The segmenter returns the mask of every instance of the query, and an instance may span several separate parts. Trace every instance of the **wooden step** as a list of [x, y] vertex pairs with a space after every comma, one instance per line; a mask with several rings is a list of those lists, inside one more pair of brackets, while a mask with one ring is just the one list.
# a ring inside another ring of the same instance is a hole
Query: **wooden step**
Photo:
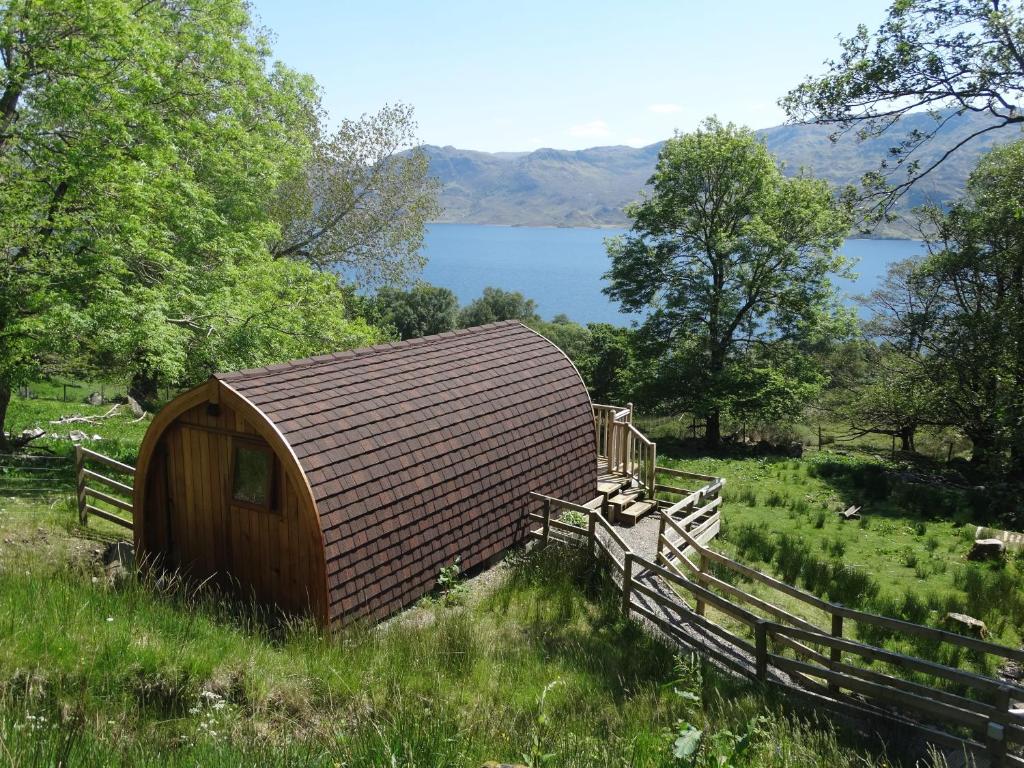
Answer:
[[652, 500], [637, 501], [625, 507], [618, 515], [619, 522], [628, 525], [633, 525], [638, 521], [651, 512], [656, 506], [656, 502]]
[[605, 494], [612, 496], [617, 495], [623, 486], [623, 483], [611, 480], [598, 481], [598, 493]]
[[616, 520], [619, 513], [624, 509], [637, 500], [637, 497], [640, 493], [639, 489], [630, 489], [609, 498], [608, 504], [608, 508], [612, 521]]

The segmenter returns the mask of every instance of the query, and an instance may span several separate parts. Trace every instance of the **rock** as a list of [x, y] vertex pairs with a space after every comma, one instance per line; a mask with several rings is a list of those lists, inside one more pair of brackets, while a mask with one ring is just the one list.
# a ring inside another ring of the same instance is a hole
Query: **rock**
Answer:
[[102, 560], [107, 579], [110, 584], [115, 585], [128, 577], [134, 567], [134, 547], [129, 541], [117, 541], [107, 547], [102, 556]]
[[1002, 540], [993, 538], [976, 539], [970, 551], [966, 557], [970, 560], [976, 560], [997, 559], [1003, 556], [1005, 552], [1005, 544]]
[[804, 446], [802, 442], [798, 441], [790, 443], [787, 450], [787, 455], [792, 458], [802, 458], [804, 450]]
[[93, 392], [86, 398], [85, 402], [90, 405], [97, 406], [102, 405], [104, 400], [102, 394], [99, 392]]
[[979, 619], [960, 613], [951, 612], [946, 615], [946, 623], [952, 630], [962, 634], [974, 636], [983, 639], [988, 636], [987, 625]]
[[135, 399], [128, 395], [127, 400], [127, 404], [132, 415], [136, 418], [141, 418], [145, 415], [146, 411]]
[[72, 442], [76, 443], [85, 441], [89, 440], [88, 435], [84, 432], [80, 430], [73, 430], [69, 432], [69, 438]]
[[23, 439], [30, 440], [38, 438], [45, 435], [45, 431], [40, 428], [35, 428], [31, 429], [27, 429], [22, 431], [21, 436]]

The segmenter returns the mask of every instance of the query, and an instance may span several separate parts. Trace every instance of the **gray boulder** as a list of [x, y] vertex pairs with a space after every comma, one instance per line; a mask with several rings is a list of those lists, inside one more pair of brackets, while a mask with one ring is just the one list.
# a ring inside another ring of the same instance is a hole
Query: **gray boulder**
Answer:
[[86, 399], [86, 401], [89, 405], [98, 406], [103, 404], [104, 398], [100, 392], [92, 392]]
[[946, 624], [951, 631], [984, 639], [988, 636], [987, 625], [979, 619], [960, 613], [951, 612], [946, 615]]
[[980, 560], [997, 559], [1003, 556], [1005, 552], [1006, 546], [1002, 540], [994, 538], [989, 538], [985, 539], [976, 539], [970, 551], [967, 556], [969, 560]]

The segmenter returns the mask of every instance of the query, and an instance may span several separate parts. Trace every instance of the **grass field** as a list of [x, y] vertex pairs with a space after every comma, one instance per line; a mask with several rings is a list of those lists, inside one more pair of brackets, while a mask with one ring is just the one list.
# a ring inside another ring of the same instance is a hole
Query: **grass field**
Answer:
[[[788, 714], [762, 689], [726, 678], [694, 661], [677, 659], [672, 650], [621, 616], [615, 590], [585, 557], [554, 550], [515, 555], [500, 574], [449, 599], [431, 600], [380, 628], [356, 627], [330, 637], [304, 622], [284, 619], [175, 584], [140, 583], [130, 578], [111, 582], [92, 554], [106, 536], [77, 529], [67, 504], [7, 499], [0, 506], [0, 750], [12, 765], [175, 765], [476, 766], [493, 759], [556, 766], [724, 766], [861, 766], [890, 764], [825, 723], [810, 723]], [[696, 761], [681, 761], [672, 755], [677, 738], [695, 728], [704, 733]]]
[[[845, 455], [827, 451], [800, 459], [766, 458], [683, 458], [664, 462], [677, 467], [725, 477], [723, 531], [713, 546], [729, 555], [833, 601], [872, 612], [941, 627], [948, 612], [964, 613], [985, 620], [992, 640], [1018, 648], [1024, 638], [1024, 558], [1019, 553], [990, 564], [966, 560], [978, 524], [985, 523], [988, 513], [967, 490], [899, 481], [895, 466], [871, 454], [852, 452]], [[942, 661], [992, 672], [989, 659], [896, 639], [865, 625], [853, 630], [858, 638]], [[772, 601], [826, 629], [823, 615], [795, 600], [771, 592]], [[844, 521], [838, 513], [852, 504], [863, 507], [861, 520]], [[768, 596], [767, 588], [744, 582], [757, 596]]]

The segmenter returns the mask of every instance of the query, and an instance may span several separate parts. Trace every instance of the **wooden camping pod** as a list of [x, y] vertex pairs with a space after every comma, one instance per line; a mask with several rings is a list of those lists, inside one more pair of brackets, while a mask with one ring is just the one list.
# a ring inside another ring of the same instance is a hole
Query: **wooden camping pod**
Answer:
[[591, 497], [596, 486], [596, 438], [591, 400], [575, 367], [555, 345], [517, 322], [508, 322], [217, 376], [169, 403], [151, 423], [139, 452], [134, 509], [136, 548], [140, 555], [198, 578], [213, 578], [290, 612], [308, 612], [327, 626], [359, 617], [380, 620], [432, 590], [441, 568], [458, 560], [463, 570], [485, 563], [528, 535], [531, 490], [582, 503]]

